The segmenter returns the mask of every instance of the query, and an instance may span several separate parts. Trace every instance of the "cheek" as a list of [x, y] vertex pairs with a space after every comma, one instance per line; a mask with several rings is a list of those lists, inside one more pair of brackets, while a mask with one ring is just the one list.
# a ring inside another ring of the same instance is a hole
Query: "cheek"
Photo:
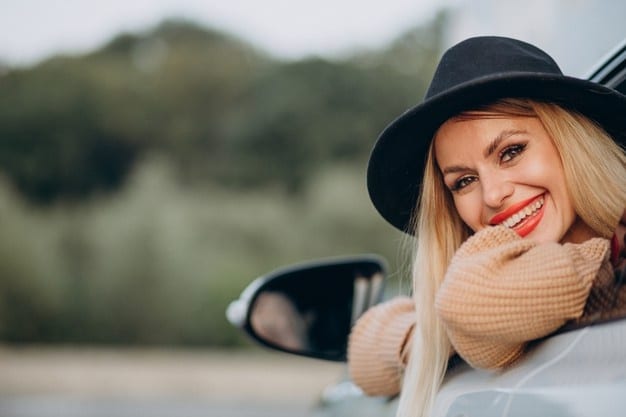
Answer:
[[520, 174], [528, 180], [541, 184], [550, 183], [556, 180], [560, 175], [559, 170], [553, 168], [554, 161], [550, 160], [535, 160], [526, 165], [525, 169]]
[[560, 186], [564, 183], [564, 173], [561, 160], [554, 145], [547, 139], [538, 143], [533, 152], [528, 154], [524, 161], [520, 166], [519, 175], [533, 181], [545, 186], [555, 185]]
[[537, 158], [525, 165], [524, 169], [518, 172], [518, 182], [524, 183], [547, 189], [559, 195], [561, 191], [565, 191], [565, 176], [560, 159], [547, 157], [545, 158]]
[[454, 198], [454, 202], [457, 213], [463, 222], [471, 229], [475, 232], [481, 227], [481, 207], [480, 202], [475, 202], [476, 199], [471, 196], [466, 195], [460, 197]]

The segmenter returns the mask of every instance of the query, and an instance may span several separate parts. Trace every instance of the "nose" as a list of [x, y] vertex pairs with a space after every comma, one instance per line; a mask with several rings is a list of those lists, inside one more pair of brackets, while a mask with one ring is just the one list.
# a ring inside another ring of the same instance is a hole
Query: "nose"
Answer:
[[513, 194], [514, 188], [513, 183], [504, 178], [500, 175], [491, 175], [487, 176], [482, 176], [480, 180], [482, 188], [483, 198], [485, 205], [491, 208], [495, 208], [496, 209], [501, 207], [507, 198]]

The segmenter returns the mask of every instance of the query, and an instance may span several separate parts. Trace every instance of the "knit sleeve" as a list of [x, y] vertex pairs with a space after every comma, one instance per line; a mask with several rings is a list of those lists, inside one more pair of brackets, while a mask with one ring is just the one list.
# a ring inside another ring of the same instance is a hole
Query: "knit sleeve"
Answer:
[[348, 363], [349, 371], [353, 380], [367, 395], [376, 396], [392, 396], [399, 393], [404, 368], [407, 362], [411, 335], [416, 322], [414, 301], [410, 298], [402, 296], [380, 304], [371, 308], [357, 321], [350, 334], [348, 349]]
[[512, 230], [499, 226], [485, 229], [468, 239], [455, 254], [436, 297], [436, 310], [445, 324], [451, 341], [456, 351], [472, 366], [482, 368], [500, 368], [513, 362], [521, 356], [528, 341], [548, 335], [570, 320], [578, 318], [583, 314], [585, 304], [594, 280], [601, 266], [608, 261], [609, 243], [607, 239], [595, 238], [580, 244], [537, 243], [527, 239], [522, 239]]

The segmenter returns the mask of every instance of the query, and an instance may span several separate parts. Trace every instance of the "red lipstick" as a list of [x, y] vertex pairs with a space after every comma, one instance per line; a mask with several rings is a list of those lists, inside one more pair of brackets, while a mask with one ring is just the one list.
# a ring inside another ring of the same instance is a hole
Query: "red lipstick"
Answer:
[[533, 197], [523, 201], [516, 203], [504, 210], [500, 212], [495, 215], [489, 220], [489, 224], [493, 226], [497, 225], [501, 223], [510, 217], [517, 213], [525, 207], [532, 203], [543, 196], [543, 195]]
[[544, 210], [544, 206], [542, 206], [540, 210], [530, 217], [523, 220], [519, 225], [514, 227], [513, 230], [522, 238], [526, 236], [532, 232], [537, 226], [541, 220], [543, 216]]

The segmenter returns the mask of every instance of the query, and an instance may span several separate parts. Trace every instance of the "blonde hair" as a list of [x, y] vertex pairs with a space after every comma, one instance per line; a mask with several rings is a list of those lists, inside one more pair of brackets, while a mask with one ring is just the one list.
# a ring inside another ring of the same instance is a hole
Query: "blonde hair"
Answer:
[[[431, 143], [422, 184], [421, 193], [413, 223], [413, 230], [416, 237], [413, 264], [413, 296], [415, 301], [417, 326], [413, 336], [410, 358], [405, 373], [397, 417], [427, 417], [435, 403], [436, 396], [445, 374], [451, 352], [451, 347], [445, 330], [434, 309], [435, 296], [442, 282], [448, 265], [453, 255], [462, 243], [472, 232], [459, 218], [451, 196], [444, 183], [434, 157], [433, 144]], [[626, 205], [626, 157], [623, 151], [606, 132], [590, 120], [581, 115], [553, 104], [521, 99], [506, 99], [460, 114], [457, 118], [498, 117], [538, 117], [553, 141], [562, 161], [568, 192], [579, 217], [598, 234], [607, 238], [612, 235]]]

